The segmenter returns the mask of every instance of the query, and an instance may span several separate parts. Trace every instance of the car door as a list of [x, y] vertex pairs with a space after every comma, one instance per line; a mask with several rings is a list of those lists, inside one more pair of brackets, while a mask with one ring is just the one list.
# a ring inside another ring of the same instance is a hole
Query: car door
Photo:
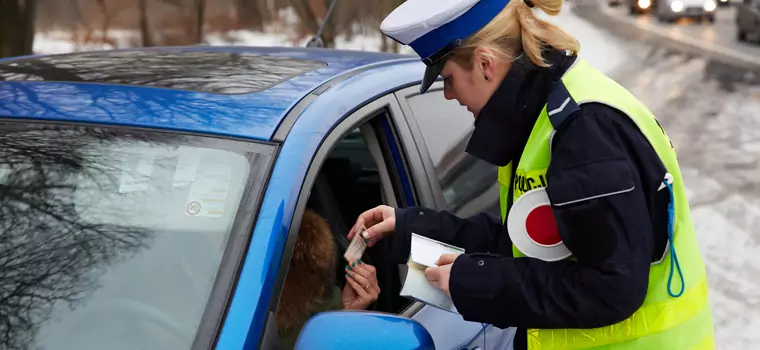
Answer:
[[[437, 209], [449, 211], [461, 217], [465, 217], [480, 212], [487, 212], [499, 216], [499, 189], [497, 179], [497, 167], [464, 152], [465, 147], [473, 129], [474, 119], [471, 113], [454, 101], [444, 99], [442, 82], [437, 82], [425, 94], [419, 95], [419, 86], [414, 86], [397, 92], [396, 95], [427, 173], [427, 178], [421, 180], [430, 184]], [[502, 330], [489, 325], [464, 321], [461, 316], [429, 306], [419, 304], [412, 307], [413, 312], [406, 315], [421, 323], [432, 335], [438, 349], [504, 349], [511, 348], [515, 330], [511, 328]]]

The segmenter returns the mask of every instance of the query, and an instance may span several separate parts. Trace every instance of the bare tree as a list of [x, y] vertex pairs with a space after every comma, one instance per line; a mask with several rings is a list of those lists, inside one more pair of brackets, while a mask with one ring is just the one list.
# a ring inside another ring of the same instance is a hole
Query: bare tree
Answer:
[[153, 42], [152, 35], [150, 28], [147, 7], [147, 0], [139, 0], [139, 24], [141, 40], [141, 46], [146, 47], [153, 46]]
[[[262, 29], [264, 24], [274, 18], [275, 9], [270, 7], [270, 1], [267, 0], [236, 0], [236, 6], [237, 24], [245, 28], [252, 29]], [[276, 1], [271, 1], [273, 3]]]
[[110, 25], [111, 17], [109, 14], [108, 7], [105, 0], [95, 0], [101, 14], [102, 19], [101, 26], [101, 34], [103, 43], [108, 41], [108, 32]]
[[36, 4], [36, 0], [0, 0], [0, 57], [6, 57], [30, 54], [33, 52], [33, 47], [35, 32]]
[[[403, 3], [403, 0], [384, 0], [386, 6], [380, 16], [385, 16]], [[393, 52], [398, 53], [399, 51], [399, 43], [396, 41], [391, 39], [383, 36], [384, 41], [391, 41], [391, 48]], [[382, 51], [387, 51], [386, 49]]]
[[337, 4], [335, 13], [329, 18], [326, 18], [329, 6], [331, 2], [337, 0], [289, 0], [290, 4], [298, 16], [302, 27], [301, 32], [308, 35], [315, 35], [322, 28], [321, 34], [325, 47], [331, 48], [335, 46], [335, 39], [338, 27], [336, 19], [338, 12], [341, 12], [344, 2]]
[[95, 0], [97, 6], [101, 16], [101, 24], [100, 43], [107, 43], [115, 47], [115, 41], [111, 39], [109, 35], [109, 31], [113, 18], [118, 15], [119, 9], [115, 10], [107, 5], [106, 0]]
[[[203, 27], [205, 16], [205, 0], [162, 0], [165, 4], [169, 4], [176, 8], [176, 14], [171, 16], [164, 16], [164, 21], [162, 22], [164, 39], [161, 44], [176, 45], [196, 44], [203, 42]], [[180, 31], [175, 30], [171, 31], [175, 28], [181, 28]]]
[[205, 6], [206, 0], [194, 0], [195, 14], [195, 20], [194, 43], [199, 43], [203, 42], [203, 29], [205, 21]]

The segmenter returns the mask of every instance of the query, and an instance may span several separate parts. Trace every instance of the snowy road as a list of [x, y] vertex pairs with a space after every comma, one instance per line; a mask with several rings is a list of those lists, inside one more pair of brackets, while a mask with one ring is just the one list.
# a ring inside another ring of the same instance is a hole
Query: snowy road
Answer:
[[623, 42], [645, 42], [651, 45], [666, 47], [695, 56], [708, 56], [713, 60], [749, 71], [753, 71], [760, 76], [760, 45], [751, 43], [741, 43], [736, 40], [734, 18], [736, 9], [731, 7], [721, 7], [717, 11], [715, 24], [700, 23], [687, 19], [683, 19], [674, 24], [660, 23], [650, 15], [646, 14], [636, 17], [629, 16], [622, 8], [611, 8], [606, 5], [603, 0], [573, 0], [574, 4], [573, 12], [605, 32], [616, 36]]
[[615, 17], [617, 20], [630, 23], [644, 31], [658, 33], [676, 41], [682, 41], [700, 46], [706, 50], [715, 51], [732, 54], [738, 59], [753, 61], [760, 63], [760, 44], [739, 42], [737, 38], [735, 22], [737, 8], [733, 6], [719, 7], [715, 12], [716, 21], [712, 24], [683, 18], [676, 23], [663, 23], [658, 21], [654, 15], [646, 14], [634, 17], [629, 15], [626, 7], [622, 6], [613, 8], [601, 5], [602, 11]]

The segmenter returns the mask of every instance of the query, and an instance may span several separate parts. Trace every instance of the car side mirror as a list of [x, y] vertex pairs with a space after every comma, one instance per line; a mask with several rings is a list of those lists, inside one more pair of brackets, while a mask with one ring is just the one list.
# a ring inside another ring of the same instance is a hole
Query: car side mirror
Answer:
[[296, 342], [295, 349], [323, 350], [332, 349], [381, 349], [420, 350], [435, 349], [434, 342], [429, 332], [417, 321], [407, 318], [390, 314], [365, 311], [331, 311], [317, 314], [308, 320], [303, 327]]

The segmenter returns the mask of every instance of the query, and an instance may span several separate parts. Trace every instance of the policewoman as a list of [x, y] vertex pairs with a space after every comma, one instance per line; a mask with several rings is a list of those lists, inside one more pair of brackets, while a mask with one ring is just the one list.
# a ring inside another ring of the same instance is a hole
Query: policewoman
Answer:
[[[381, 23], [382, 33], [414, 49], [427, 67], [422, 82], [422, 93], [441, 75], [446, 99], [455, 99], [475, 115], [475, 128], [466, 151], [499, 167], [498, 180], [501, 186], [501, 218], [481, 214], [466, 218], [422, 208], [399, 209], [381, 206], [363, 213], [348, 236], [352, 238], [358, 225], [370, 227], [365, 235], [371, 246], [384, 237], [392, 238], [396, 263], [407, 262], [412, 232], [465, 248], [467, 253], [457, 256], [445, 255], [425, 274], [432, 283], [451, 295], [454, 304], [465, 320], [492, 324], [498, 328], [517, 327], [516, 349], [713, 349], [713, 329], [704, 264], [696, 240], [684, 183], [673, 146], [651, 112], [629, 92], [578, 57], [579, 42], [560, 28], [536, 17], [537, 11], [558, 15], [563, 0], [407, 0]], [[543, 199], [549, 215], [532, 223], [523, 215]], [[539, 237], [526, 238], [526, 226], [538, 229]]]

